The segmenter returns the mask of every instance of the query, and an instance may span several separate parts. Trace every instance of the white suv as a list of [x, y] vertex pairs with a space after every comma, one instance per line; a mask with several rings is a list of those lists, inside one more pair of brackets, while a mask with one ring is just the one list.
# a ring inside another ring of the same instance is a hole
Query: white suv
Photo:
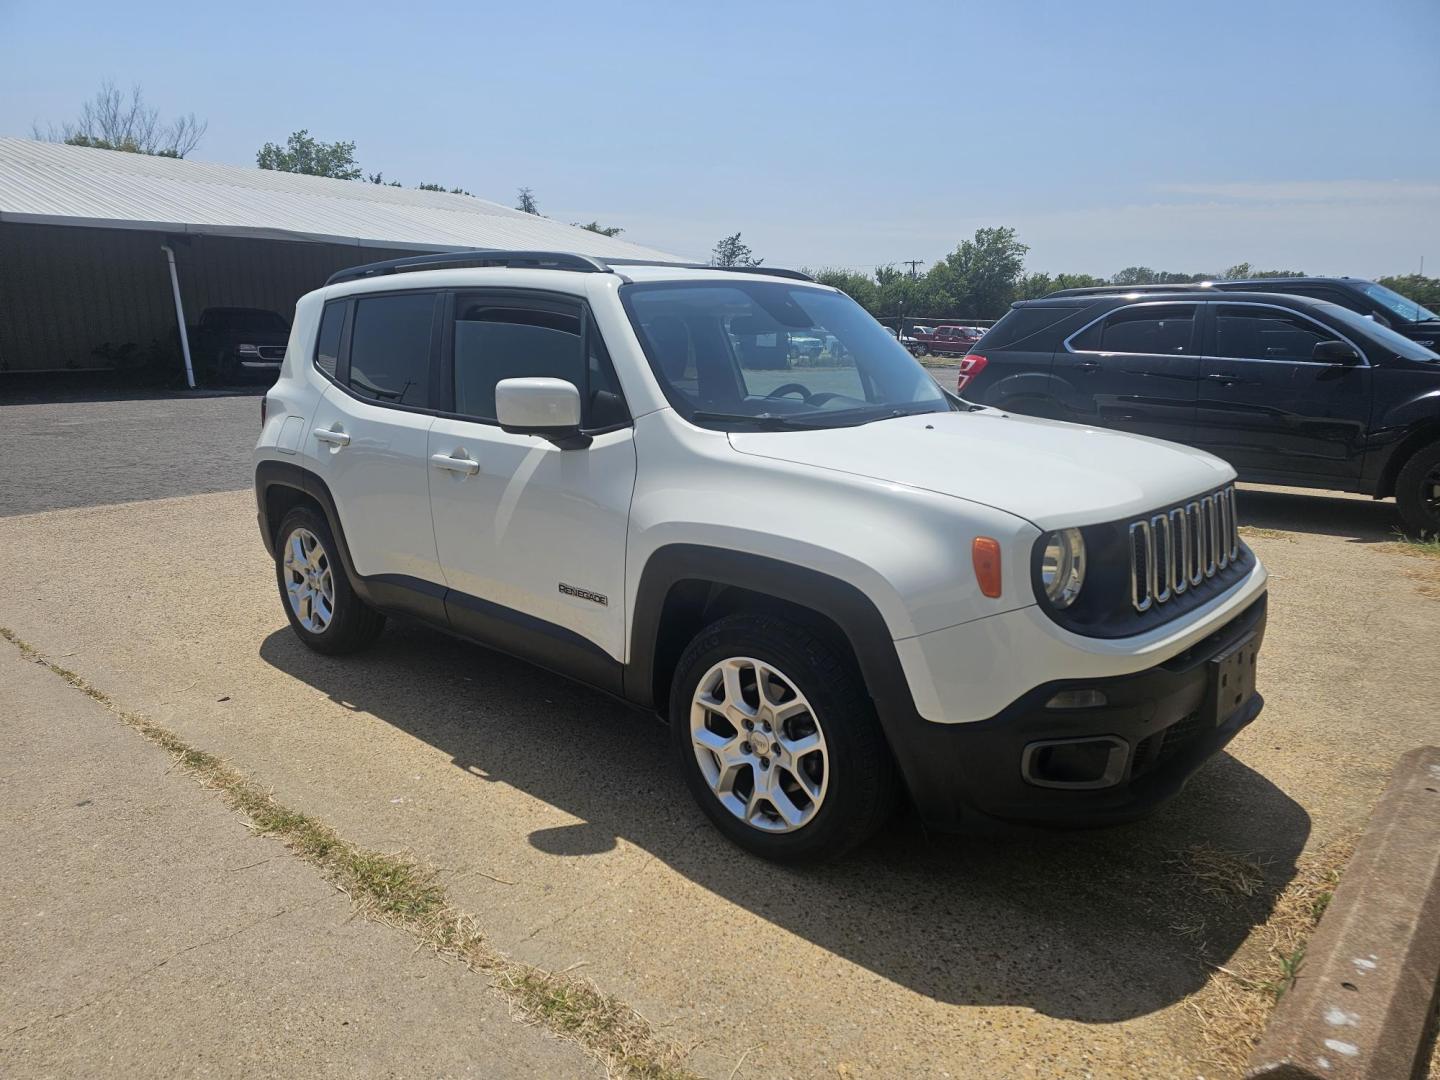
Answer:
[[[313, 649], [341, 654], [371, 643], [389, 612], [410, 616], [587, 683], [661, 715], [671, 727], [677, 761], [700, 805], [720, 830], [749, 851], [780, 860], [835, 855], [869, 836], [906, 793], [929, 824], [945, 827], [987, 819], [1074, 824], [1126, 820], [1154, 808], [1261, 711], [1254, 666], [1265, 627], [1266, 572], [1237, 534], [1232, 468], [1209, 454], [1154, 440], [979, 408], [943, 392], [903, 347], [846, 295], [790, 271], [625, 263], [554, 253], [472, 252], [398, 260], [344, 271], [299, 301], [281, 377], [269, 394], [255, 462], [259, 521], [293, 630]], [[836, 343], [812, 355], [789, 347], [795, 336]]]

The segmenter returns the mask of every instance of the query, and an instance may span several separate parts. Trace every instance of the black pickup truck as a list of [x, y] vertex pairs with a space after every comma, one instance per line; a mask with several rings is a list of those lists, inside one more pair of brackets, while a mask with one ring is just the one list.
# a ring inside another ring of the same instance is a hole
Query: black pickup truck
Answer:
[[1440, 354], [1419, 341], [1339, 303], [1271, 291], [1168, 289], [1082, 291], [1018, 303], [970, 352], [960, 374], [963, 397], [1012, 411], [1114, 428], [1188, 444], [1212, 452], [1233, 464], [1242, 480], [1394, 496], [1407, 527], [1421, 535], [1440, 535]]
[[290, 324], [280, 313], [265, 309], [234, 307], [211, 307], [203, 310], [196, 326], [189, 328], [189, 341], [193, 361], [200, 370], [210, 372], [215, 380], [223, 384], [249, 380], [273, 381], [278, 375], [290, 332]]

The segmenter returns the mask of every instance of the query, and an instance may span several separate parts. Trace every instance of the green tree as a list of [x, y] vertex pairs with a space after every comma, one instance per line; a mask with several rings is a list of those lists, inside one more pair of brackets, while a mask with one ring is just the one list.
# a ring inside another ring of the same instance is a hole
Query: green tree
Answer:
[[1440, 311], [1440, 277], [1428, 277], [1418, 274], [1381, 277], [1377, 282], [1395, 291], [1432, 311]]
[[377, 172], [372, 174], [367, 174], [366, 181], [372, 184], [379, 185], [397, 187], [403, 187], [399, 180], [385, 181], [382, 172]]
[[978, 228], [973, 239], [964, 241], [951, 253], [932, 267], [922, 280], [929, 283], [935, 300], [940, 300], [951, 313], [981, 318], [997, 318], [1009, 308], [1024, 268], [1024, 257], [1029, 247], [1018, 241], [1015, 230], [1008, 227]]
[[741, 241], [741, 232], [723, 238], [715, 244], [710, 261], [711, 265], [723, 267], [756, 267], [762, 264], [764, 260], [754, 258], [751, 248]]
[[878, 291], [876, 283], [872, 276], [841, 269], [825, 269], [817, 271], [807, 271], [817, 282], [836, 288], [845, 293], [868, 310], [875, 311], [878, 297]]
[[516, 209], [532, 215], [541, 216], [532, 191], [529, 187], [521, 187], [518, 191]]
[[1266, 270], [1260, 271], [1254, 270], [1250, 262], [1243, 262], [1230, 267], [1221, 276], [1223, 280], [1238, 280], [1271, 278], [1304, 277], [1310, 276], [1303, 271], [1285, 270]]
[[206, 122], [197, 120], [193, 113], [165, 123], [160, 120], [158, 109], [145, 103], [140, 85], [133, 85], [127, 97], [113, 82], [105, 81], [92, 99], [83, 103], [79, 118], [75, 121], [41, 130], [38, 125], [32, 128], [33, 138], [73, 145], [182, 159], [196, 147], [207, 129]]
[[609, 226], [600, 226], [598, 221], [593, 221], [586, 224], [572, 223], [582, 229], [608, 237], [612, 237], [617, 236], [625, 230], [621, 227]]
[[273, 143], [266, 143], [257, 154], [257, 165], [263, 169], [349, 180], [359, 180], [363, 174], [354, 157], [355, 143], [351, 142], [322, 143], [310, 136], [307, 130], [302, 129], [291, 134], [283, 148]]
[[417, 190], [433, 191], [470, 196], [472, 193], [458, 187], [447, 188], [440, 184], [426, 183], [417, 184]]

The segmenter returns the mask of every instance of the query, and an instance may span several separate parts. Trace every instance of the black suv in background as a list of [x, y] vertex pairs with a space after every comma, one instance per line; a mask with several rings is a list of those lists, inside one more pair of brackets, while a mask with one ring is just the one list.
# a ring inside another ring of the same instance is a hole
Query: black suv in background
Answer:
[[1211, 452], [1234, 464], [1242, 480], [1360, 492], [1380, 498], [1394, 495], [1407, 526], [1423, 535], [1440, 535], [1440, 354], [1344, 306], [1299, 296], [1256, 291], [1173, 289], [1083, 293], [1017, 303], [962, 360], [958, 390], [969, 400], [1018, 412], [1112, 428], [1188, 444]]
[[1340, 305], [1385, 325], [1429, 348], [1440, 349], [1440, 316], [1385, 286], [1369, 280], [1344, 277], [1308, 277], [1304, 278], [1268, 278], [1203, 282], [1187, 285], [1101, 286], [1057, 291], [1046, 298], [1067, 296], [1191, 291], [1233, 291], [1279, 293], [1304, 296]]
[[252, 379], [273, 382], [279, 372], [290, 333], [289, 321], [278, 313], [267, 309], [232, 307], [210, 307], [202, 311], [197, 325], [189, 329], [190, 349], [197, 366], [223, 384]]

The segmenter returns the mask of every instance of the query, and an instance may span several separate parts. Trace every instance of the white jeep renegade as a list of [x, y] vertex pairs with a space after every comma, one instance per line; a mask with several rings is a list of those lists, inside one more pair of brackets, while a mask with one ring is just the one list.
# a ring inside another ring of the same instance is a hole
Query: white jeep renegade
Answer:
[[564, 254], [484, 251], [412, 258], [346, 270], [300, 300], [280, 378], [268, 395], [255, 464], [259, 522], [289, 621], [308, 647], [331, 654], [358, 650], [376, 639], [387, 613], [409, 616], [597, 687], [667, 719], [680, 770], [718, 829], [751, 852], [783, 860], [835, 855], [873, 834], [904, 793], [932, 826], [993, 819], [1072, 824], [1123, 821], [1154, 808], [1261, 711], [1254, 670], [1265, 623], [1266, 572], [1238, 535], [1232, 468], [1211, 455], [1156, 440], [1006, 414], [947, 395], [895, 339], [848, 297], [792, 271], [625, 263]]

